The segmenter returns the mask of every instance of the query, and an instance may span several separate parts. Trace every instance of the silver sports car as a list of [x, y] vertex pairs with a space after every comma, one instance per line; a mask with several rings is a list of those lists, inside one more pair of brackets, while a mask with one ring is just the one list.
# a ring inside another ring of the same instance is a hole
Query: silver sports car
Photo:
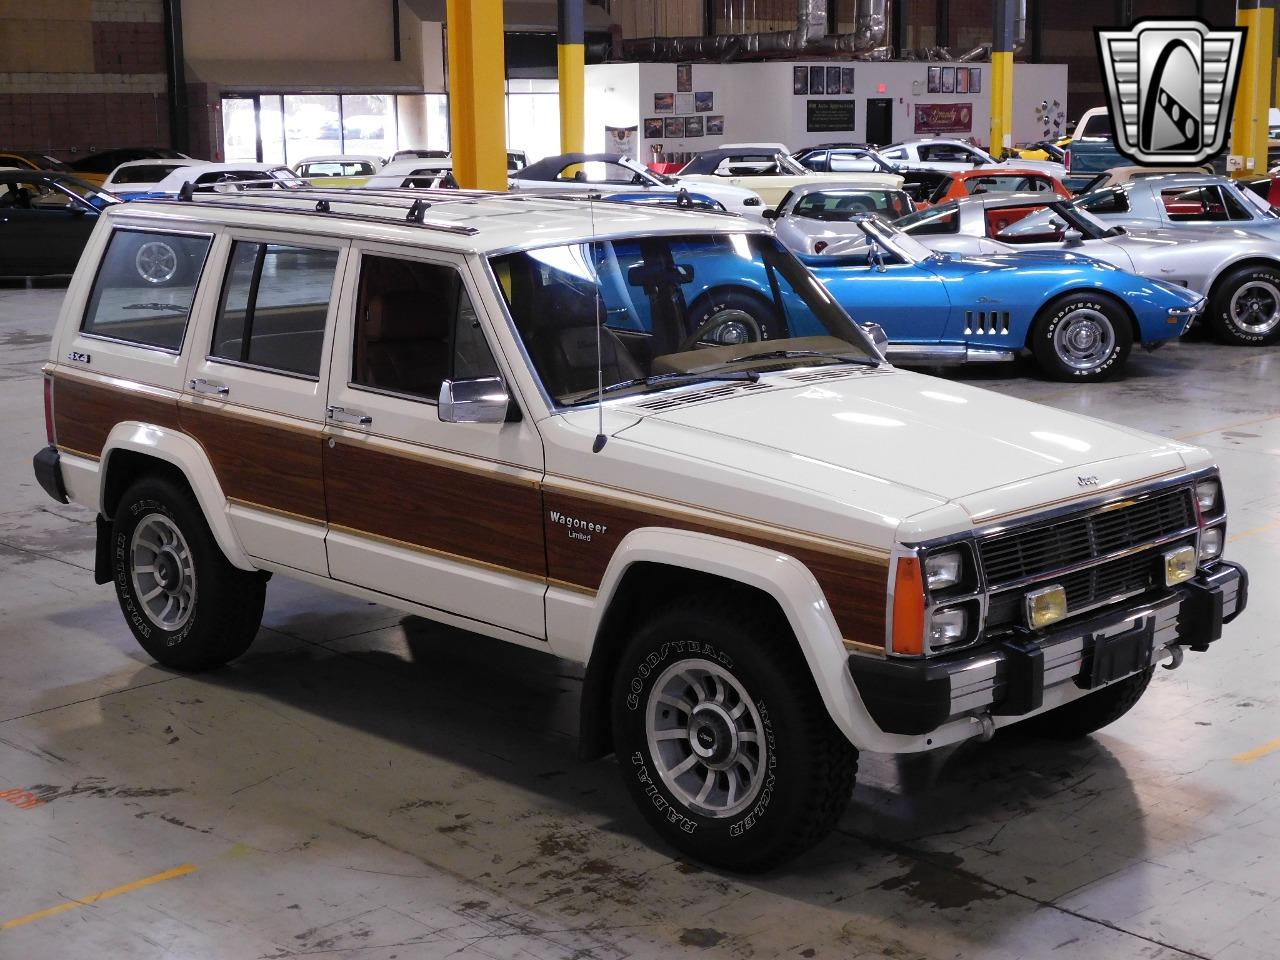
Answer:
[[970, 197], [935, 206], [900, 219], [895, 225], [934, 250], [973, 255], [1008, 253], [1023, 250], [1061, 250], [1093, 257], [1139, 275], [1169, 281], [1206, 294], [1210, 303], [1205, 315], [1220, 342], [1258, 345], [1280, 341], [1280, 243], [1241, 232], [1194, 226], [1140, 229], [1106, 224], [1073, 203], [1038, 193]]
[[851, 221], [860, 214], [876, 213], [887, 220], [894, 220], [911, 212], [915, 206], [905, 192], [895, 189], [881, 188], [830, 180], [821, 180], [814, 183], [793, 187], [782, 199], [774, 210], [765, 212], [765, 218], [773, 221], [776, 236], [789, 249], [802, 254], [822, 253], [831, 243], [853, 237], [863, 237], [863, 232]]

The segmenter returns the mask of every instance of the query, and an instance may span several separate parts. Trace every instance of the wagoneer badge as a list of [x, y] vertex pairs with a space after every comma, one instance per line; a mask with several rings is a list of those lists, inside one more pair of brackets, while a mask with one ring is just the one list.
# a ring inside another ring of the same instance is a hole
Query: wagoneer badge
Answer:
[[561, 525], [567, 528], [570, 538], [590, 542], [594, 533], [604, 533], [608, 529], [606, 525], [596, 523], [565, 515], [553, 509], [550, 513], [550, 518], [552, 523]]

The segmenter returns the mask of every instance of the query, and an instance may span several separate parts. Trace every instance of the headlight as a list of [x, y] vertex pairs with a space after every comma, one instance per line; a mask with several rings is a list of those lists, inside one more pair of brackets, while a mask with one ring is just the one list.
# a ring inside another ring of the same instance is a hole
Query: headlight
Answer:
[[1210, 514], [1215, 512], [1220, 500], [1221, 487], [1219, 480], [1213, 479], [1200, 482], [1196, 487], [1196, 496], [1199, 509], [1202, 514]]
[[959, 583], [964, 573], [964, 555], [962, 551], [953, 550], [934, 553], [927, 556], [924, 565], [926, 585], [930, 591], [942, 590], [954, 586]]
[[1216, 559], [1222, 552], [1224, 543], [1223, 526], [1204, 528], [1201, 534], [1199, 556], [1201, 561]]
[[964, 608], [958, 606], [938, 609], [930, 616], [928, 643], [929, 649], [936, 650], [961, 641], [965, 638], [968, 624], [968, 614]]

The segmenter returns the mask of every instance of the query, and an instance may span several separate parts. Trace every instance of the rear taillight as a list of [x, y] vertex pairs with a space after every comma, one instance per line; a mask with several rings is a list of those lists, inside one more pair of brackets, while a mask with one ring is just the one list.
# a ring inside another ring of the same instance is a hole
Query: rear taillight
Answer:
[[43, 401], [47, 441], [49, 445], [56, 445], [56, 435], [54, 425], [54, 406], [53, 379], [49, 376], [44, 376]]
[[1064, 156], [1064, 167], [1067, 172], [1070, 172], [1072, 164], [1072, 155], [1070, 150], [1066, 150]]

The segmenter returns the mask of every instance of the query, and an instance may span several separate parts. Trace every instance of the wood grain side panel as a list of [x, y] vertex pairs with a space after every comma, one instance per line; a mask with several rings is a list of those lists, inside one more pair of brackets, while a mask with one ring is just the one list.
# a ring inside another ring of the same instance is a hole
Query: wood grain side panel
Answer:
[[339, 440], [334, 446], [323, 448], [329, 521], [333, 524], [539, 578], [546, 577], [540, 492], [534, 483], [460, 468]]
[[[821, 586], [844, 638], [883, 645], [888, 567], [888, 560], [839, 555], [770, 538], [766, 530], [755, 536], [717, 527], [712, 520], [705, 524], [684, 517], [546, 489], [544, 493], [546, 507], [548, 576], [552, 579], [592, 590], [598, 589], [609, 562], [622, 539], [635, 528], [659, 526], [720, 536], [769, 548], [793, 557], [807, 567]], [[604, 531], [585, 529], [556, 521], [556, 514], [605, 527]]]
[[54, 375], [54, 419], [57, 442], [59, 446], [82, 453], [100, 457], [107, 438], [112, 428], [121, 421], [134, 420], [174, 429], [178, 428], [177, 397], [165, 397], [144, 389], [118, 386]]
[[319, 522], [326, 520], [323, 469], [321, 453], [323, 441], [320, 432], [291, 429], [213, 409], [182, 405], [180, 419], [183, 430], [201, 444], [209, 458], [224, 493], [227, 497], [293, 514]]

